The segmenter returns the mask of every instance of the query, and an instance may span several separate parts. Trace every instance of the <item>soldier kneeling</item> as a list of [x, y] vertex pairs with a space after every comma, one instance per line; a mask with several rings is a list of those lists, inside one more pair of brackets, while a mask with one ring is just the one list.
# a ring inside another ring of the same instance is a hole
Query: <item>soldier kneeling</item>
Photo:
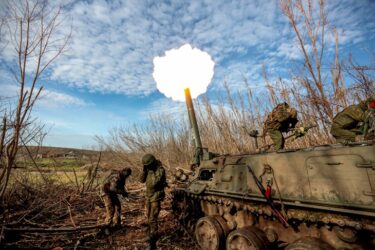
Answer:
[[372, 98], [368, 98], [367, 100], [363, 101], [356, 105], [351, 105], [346, 108], [340, 112], [334, 117], [331, 129], [331, 133], [337, 142], [341, 143], [354, 142], [357, 135], [362, 135], [366, 136], [368, 128], [373, 126], [374, 115], [375, 107], [375, 100]]
[[125, 189], [125, 185], [126, 179], [130, 176], [132, 172], [130, 168], [125, 168], [122, 170], [113, 172], [105, 179], [102, 190], [103, 192], [103, 198], [105, 205], [106, 211], [106, 215], [105, 222], [108, 226], [117, 228], [121, 228], [121, 204], [119, 199], [117, 195], [120, 194], [124, 197], [129, 196]]

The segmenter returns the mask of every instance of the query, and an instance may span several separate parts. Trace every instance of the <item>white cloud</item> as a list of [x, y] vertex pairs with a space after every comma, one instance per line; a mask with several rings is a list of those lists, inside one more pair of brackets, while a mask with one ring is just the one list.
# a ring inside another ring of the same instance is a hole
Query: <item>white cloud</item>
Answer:
[[[74, 96], [64, 93], [47, 89], [43, 89], [36, 103], [36, 106], [42, 108], [56, 108], [70, 106], [77, 106], [81, 107], [88, 106], [94, 104], [89, 103], [78, 97]], [[19, 89], [17, 85], [5, 84], [1, 84], [0, 87], [1, 88], [0, 97], [15, 98], [18, 96]], [[27, 87], [26, 90], [30, 90]]]
[[[242, 80], [238, 73], [229, 71], [232, 67], [248, 73], [250, 67], [258, 70], [252, 70], [251, 78], [258, 81], [261, 77], [261, 68], [257, 66], [266, 61], [275, 61], [280, 58], [289, 60], [300, 59], [301, 54], [294, 44], [294, 36], [284, 16], [282, 16], [275, 1], [230, 1], [220, 0], [182, 1], [158, 1], [120, 0], [112, 1], [98, 0], [86, 1], [60, 0], [60, 3], [65, 4], [67, 13], [73, 20], [73, 36], [67, 53], [56, 61], [51, 67], [50, 78], [57, 81], [92, 92], [115, 93], [130, 95], [148, 95], [157, 89], [152, 77], [152, 61], [154, 57], [162, 55], [164, 51], [189, 43], [209, 53], [218, 65], [215, 69], [214, 83], [222, 81], [224, 76], [237, 81]], [[374, 38], [375, 24], [371, 19], [375, 4], [369, 2], [346, 0], [338, 2], [328, 2], [328, 13], [337, 26], [342, 44], [358, 43], [364, 40], [367, 33]], [[67, 21], [63, 33], [68, 31], [71, 23]], [[281, 70], [284, 65], [282, 61], [277, 64]], [[11, 51], [7, 50], [5, 54], [8, 58]], [[332, 36], [327, 36], [328, 41], [332, 42]]]
[[53, 91], [45, 89], [46, 90], [42, 90], [40, 98], [38, 102], [39, 107], [40, 106], [47, 107], [51, 107], [51, 105], [56, 107], [67, 106], [86, 106], [93, 105], [75, 96], [70, 95], [60, 92]]
[[[71, 6], [69, 13], [74, 18], [72, 43], [69, 52], [58, 61], [52, 71], [51, 78], [82, 88], [95, 92], [114, 93], [121, 93], [129, 95], [147, 95], [155, 91], [156, 87], [152, 77], [152, 59], [169, 49], [178, 47], [187, 42], [210, 53], [216, 61], [232, 60], [233, 55], [247, 53], [249, 46], [260, 46], [275, 35], [276, 27], [272, 26], [276, 11], [274, 4], [261, 1], [252, 2], [228, 1], [173, 1], [172, 3], [139, 1], [105, 1], [96, 0], [89, 2], [79, 1]], [[267, 12], [267, 18], [263, 18], [260, 12]]]
[[[68, 26], [63, 28], [60, 23], [64, 21], [69, 21], [63, 14], [57, 15], [59, 12], [57, 8], [50, 8], [50, 6], [45, 6], [43, 1], [29, 0], [31, 1], [6, 1], [2, 6], [0, 17], [3, 25], [0, 36], [0, 68], [4, 68], [13, 69], [13, 72], [20, 75], [18, 66], [19, 62], [26, 65], [25, 71], [31, 79], [37, 72], [40, 73], [63, 49], [66, 43], [69, 32]], [[18, 58], [18, 50], [23, 54], [27, 52], [26, 58], [22, 57]], [[35, 14], [30, 18], [25, 14], [27, 10]], [[46, 32], [42, 38], [41, 31]], [[26, 51], [26, 44], [29, 45]], [[29, 24], [26, 20], [30, 20]]]
[[[298, 44], [289, 42], [284, 42], [286, 43], [281, 43], [276, 52], [275, 55], [281, 58], [287, 58], [290, 60], [294, 60], [301, 59], [303, 58], [303, 54]], [[309, 47], [308, 44], [307, 44], [308, 48]]]

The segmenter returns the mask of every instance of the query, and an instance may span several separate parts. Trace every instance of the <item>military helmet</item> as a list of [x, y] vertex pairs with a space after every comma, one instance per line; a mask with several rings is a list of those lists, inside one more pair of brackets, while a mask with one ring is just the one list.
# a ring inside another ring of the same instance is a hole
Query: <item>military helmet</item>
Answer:
[[126, 176], [126, 177], [131, 175], [132, 171], [130, 168], [126, 167], [127, 168], [122, 169], [120, 173], [122, 176]]
[[156, 160], [155, 156], [151, 154], [145, 154], [142, 158], [142, 163], [144, 166], [148, 166], [154, 163]]

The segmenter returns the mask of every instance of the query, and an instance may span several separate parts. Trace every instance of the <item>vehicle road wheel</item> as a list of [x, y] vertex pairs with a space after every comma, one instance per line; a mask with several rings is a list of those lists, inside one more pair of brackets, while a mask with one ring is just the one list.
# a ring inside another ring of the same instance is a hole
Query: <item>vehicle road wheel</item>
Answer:
[[224, 218], [218, 215], [216, 215], [211, 217], [215, 218], [220, 225], [223, 231], [223, 240], [225, 241], [226, 236], [229, 234], [230, 230], [228, 227], [227, 223]]
[[227, 250], [266, 250], [270, 249], [270, 243], [269, 243], [265, 234], [263, 231], [255, 227], [246, 227], [232, 231], [227, 237], [226, 244]]
[[299, 239], [293, 243], [289, 244], [285, 249], [286, 250], [333, 250], [333, 248], [331, 246], [317, 238], [311, 237], [302, 237], [304, 238]]
[[205, 250], [218, 250], [223, 248], [224, 247], [223, 240], [225, 239], [225, 235], [223, 230], [220, 224], [215, 217], [211, 216], [205, 216], [207, 217], [200, 218], [196, 224], [195, 231], [195, 235], [197, 242], [202, 249]]
[[357, 241], [357, 233], [355, 230], [348, 228], [343, 228], [336, 226], [333, 229], [336, 234], [338, 237], [340, 239], [345, 242], [349, 243], [353, 243]]

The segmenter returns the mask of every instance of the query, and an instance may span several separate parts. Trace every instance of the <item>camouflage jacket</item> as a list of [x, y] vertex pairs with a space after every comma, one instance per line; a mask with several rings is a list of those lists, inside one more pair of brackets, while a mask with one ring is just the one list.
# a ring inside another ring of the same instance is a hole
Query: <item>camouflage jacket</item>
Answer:
[[288, 104], [284, 103], [280, 104], [278, 104], [267, 117], [267, 118], [264, 125], [264, 131], [266, 131], [270, 129], [275, 130], [279, 130], [283, 132], [285, 132], [290, 128], [294, 128], [298, 120], [297, 118], [293, 118], [293, 117], [290, 111], [293, 108], [290, 108]]
[[358, 123], [363, 122], [367, 120], [367, 116], [369, 115], [369, 111], [364, 110], [360, 105], [350, 105], [335, 116], [333, 120], [333, 126], [334, 126], [347, 129], [353, 129], [355, 128], [360, 124]]
[[163, 200], [165, 196], [164, 188], [167, 186], [165, 170], [160, 161], [159, 160], [157, 167], [154, 169], [150, 169], [144, 168], [144, 169], [141, 175], [140, 180], [142, 183], [146, 183], [146, 199], [150, 202]]
[[102, 193], [105, 194], [113, 194], [111, 195], [120, 194], [126, 194], [125, 186], [126, 178], [120, 176], [119, 172], [116, 171], [111, 173], [104, 179], [104, 183], [102, 189]]

